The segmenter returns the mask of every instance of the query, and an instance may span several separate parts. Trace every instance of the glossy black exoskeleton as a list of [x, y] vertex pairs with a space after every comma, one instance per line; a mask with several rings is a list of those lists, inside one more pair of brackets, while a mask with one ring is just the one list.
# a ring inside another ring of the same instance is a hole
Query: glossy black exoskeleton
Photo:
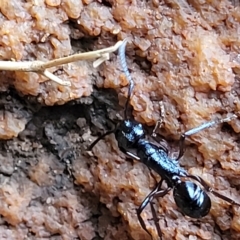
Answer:
[[[153, 198], [164, 197], [169, 191], [173, 189], [173, 196], [177, 206], [183, 214], [193, 218], [201, 218], [205, 216], [209, 213], [211, 206], [211, 201], [206, 192], [210, 192], [216, 196], [232, 204], [240, 205], [229, 198], [218, 193], [212, 189], [210, 187], [201, 177], [188, 174], [186, 170], [180, 166], [178, 160], [183, 156], [184, 150], [184, 144], [185, 138], [200, 131], [220, 123], [227, 122], [236, 117], [235, 115], [214, 121], [207, 122], [182, 134], [179, 143], [179, 153], [177, 159], [171, 159], [168, 155], [168, 150], [163, 146], [148, 141], [145, 137], [145, 132], [142, 124], [127, 118], [127, 110], [134, 85], [127, 67], [125, 56], [126, 40], [119, 49], [119, 55], [123, 69], [129, 81], [128, 97], [125, 107], [125, 119], [118, 124], [115, 129], [108, 132], [98, 138], [90, 145], [89, 150], [91, 150], [98, 141], [109, 134], [114, 133], [120, 150], [131, 158], [142, 162], [150, 169], [154, 171], [161, 176], [161, 180], [145, 199], [137, 210], [137, 215], [142, 228], [151, 236], [141, 215], [142, 212], [149, 202], [158, 234], [161, 240], [162, 238], [162, 234], [155, 209], [152, 202]], [[194, 180], [199, 183], [202, 187], [191, 181], [186, 181], [186, 178]], [[167, 188], [163, 189], [161, 187], [164, 180], [167, 184]]]

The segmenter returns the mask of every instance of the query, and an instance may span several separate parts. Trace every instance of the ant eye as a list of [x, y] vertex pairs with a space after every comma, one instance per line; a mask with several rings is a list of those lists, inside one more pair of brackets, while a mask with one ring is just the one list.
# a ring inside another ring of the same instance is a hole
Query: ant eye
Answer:
[[178, 206], [182, 213], [190, 217], [195, 218], [200, 218], [205, 216], [208, 214], [211, 207], [211, 201], [208, 195], [196, 184], [192, 182], [186, 181], [188, 182], [182, 182], [177, 185], [174, 189], [173, 193], [176, 204]]

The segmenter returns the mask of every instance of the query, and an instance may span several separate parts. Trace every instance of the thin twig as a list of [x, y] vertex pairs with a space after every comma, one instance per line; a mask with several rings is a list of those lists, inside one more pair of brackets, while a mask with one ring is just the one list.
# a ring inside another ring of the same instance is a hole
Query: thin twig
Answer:
[[82, 60], [87, 60], [99, 58], [97, 60], [93, 62], [93, 67], [97, 67], [103, 62], [109, 59], [110, 58], [109, 54], [117, 50], [121, 45], [123, 41], [118, 41], [115, 45], [110, 47], [99, 50], [88, 52], [83, 53], [79, 53], [66, 57], [64, 57], [52, 60], [46, 62], [40, 61], [33, 61], [29, 62], [25, 61], [20, 62], [10, 61], [0, 61], [0, 70], [11, 71], [16, 71], [35, 72], [39, 73], [45, 76], [51, 80], [56, 82], [62, 85], [69, 86], [71, 85], [70, 81], [63, 80], [59, 78], [50, 72], [46, 70], [48, 68], [55, 67], [60, 65], [69, 63]]
[[67, 86], [71, 86], [71, 82], [69, 81], [63, 80], [58, 77], [47, 70], [45, 70], [42, 72], [39, 71], [38, 73], [39, 73], [55, 82], [60, 84], [61, 85]]

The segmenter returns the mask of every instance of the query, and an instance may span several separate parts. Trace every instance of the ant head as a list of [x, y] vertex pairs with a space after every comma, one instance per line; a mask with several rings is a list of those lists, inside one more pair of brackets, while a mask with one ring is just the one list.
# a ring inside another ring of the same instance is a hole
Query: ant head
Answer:
[[211, 201], [208, 195], [196, 184], [192, 182], [188, 181], [184, 182], [181, 182], [176, 185], [173, 192], [174, 198], [177, 206], [178, 206], [182, 213], [190, 217], [195, 218], [200, 218], [205, 216], [209, 213], [211, 206]]
[[144, 137], [145, 137], [144, 129], [143, 128], [142, 124], [138, 123], [134, 121], [129, 120], [125, 120], [120, 123], [115, 132], [115, 136], [118, 143], [119, 148], [128, 151], [129, 148], [134, 147], [138, 140]]

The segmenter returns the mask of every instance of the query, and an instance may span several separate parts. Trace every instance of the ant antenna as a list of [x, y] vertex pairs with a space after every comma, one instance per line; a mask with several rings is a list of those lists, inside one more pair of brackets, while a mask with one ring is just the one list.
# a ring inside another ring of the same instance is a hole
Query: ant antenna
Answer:
[[127, 119], [127, 112], [129, 105], [129, 103], [134, 86], [134, 83], [132, 79], [129, 71], [127, 66], [126, 59], [126, 54], [125, 56], [126, 49], [126, 45], [128, 41], [127, 37], [126, 39], [124, 39], [122, 44], [119, 48], [119, 55], [122, 68], [129, 82], [128, 91], [127, 102], [126, 100], [124, 114], [125, 119]]
[[[128, 91], [128, 95], [127, 100], [125, 105], [124, 116], [126, 120], [127, 118], [127, 110], [129, 103], [131, 95], [134, 85], [134, 83], [132, 79], [127, 66], [125, 53], [126, 45], [128, 41], [127, 39], [124, 39], [120, 47], [119, 46], [119, 51], [118, 51], [121, 63], [121, 65], [126, 76], [129, 82]], [[88, 147], [88, 151], [91, 151], [94, 146], [102, 139], [106, 136], [110, 134], [115, 132], [116, 130], [116, 126], [115, 128], [109, 131], [108, 131], [99, 137]]]

